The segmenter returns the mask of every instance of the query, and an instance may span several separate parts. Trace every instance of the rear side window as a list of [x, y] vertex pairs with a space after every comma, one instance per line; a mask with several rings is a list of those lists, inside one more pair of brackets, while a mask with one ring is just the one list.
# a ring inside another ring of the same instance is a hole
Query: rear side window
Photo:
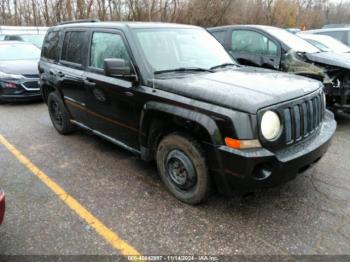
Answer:
[[100, 32], [94, 32], [92, 38], [91, 49], [90, 66], [96, 68], [103, 69], [104, 61], [107, 58], [116, 58], [123, 59], [127, 62], [131, 61], [130, 60], [129, 55], [127, 49], [121, 36], [117, 34]]
[[226, 33], [226, 31], [214, 31], [216, 32], [211, 32], [214, 37], [223, 45], [224, 45]]
[[52, 31], [48, 33], [45, 39], [45, 41], [42, 48], [42, 56], [45, 58], [52, 60], [57, 61], [59, 56], [59, 45], [60, 35], [60, 31]]
[[62, 49], [62, 53], [61, 60], [67, 61], [70, 62], [81, 65], [83, 64], [83, 61], [85, 49], [85, 43], [87, 39], [86, 36], [86, 32], [80, 31], [67, 31], [65, 35]]

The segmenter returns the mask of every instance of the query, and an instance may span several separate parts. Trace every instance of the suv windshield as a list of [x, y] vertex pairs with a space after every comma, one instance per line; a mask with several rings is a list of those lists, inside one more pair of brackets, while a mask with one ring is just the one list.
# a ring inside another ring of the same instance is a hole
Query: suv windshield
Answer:
[[[202, 69], [200, 71], [204, 71], [213, 67], [225, 64], [233, 64], [235, 62], [216, 39], [203, 29], [197, 28], [169, 28], [161, 29], [135, 29], [136, 33], [137, 39], [148, 62], [152, 66], [154, 71], [161, 71], [181, 69]], [[179, 70], [183, 72], [187, 70]]]
[[10, 43], [12, 44], [0, 44], [0, 61], [3, 60], [39, 60], [40, 56], [40, 49], [35, 46], [31, 44], [25, 44], [19, 43], [21, 44], [14, 43]]

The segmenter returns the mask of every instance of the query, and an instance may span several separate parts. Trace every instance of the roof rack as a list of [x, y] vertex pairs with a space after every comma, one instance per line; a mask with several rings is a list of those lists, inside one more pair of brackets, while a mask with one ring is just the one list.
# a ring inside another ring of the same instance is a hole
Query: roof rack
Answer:
[[78, 23], [88, 23], [88, 22], [92, 23], [96, 22], [100, 22], [100, 20], [98, 19], [78, 19], [80, 20], [65, 21], [57, 23], [57, 25], [73, 24]]

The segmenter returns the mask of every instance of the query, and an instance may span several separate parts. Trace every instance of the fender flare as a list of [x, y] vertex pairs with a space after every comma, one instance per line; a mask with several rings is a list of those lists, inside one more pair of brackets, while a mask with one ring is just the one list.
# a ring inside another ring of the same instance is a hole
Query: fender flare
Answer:
[[151, 122], [149, 118], [150, 114], [149, 111], [164, 113], [175, 116], [183, 118], [191, 121], [203, 127], [207, 132], [211, 140], [211, 144], [215, 146], [221, 145], [222, 141], [222, 137], [219, 129], [214, 120], [208, 116], [200, 112], [194, 111], [189, 109], [178, 107], [174, 105], [167, 104], [159, 102], [151, 102], [145, 103], [141, 115], [139, 129], [140, 127], [140, 146], [147, 146], [147, 131], [150, 126]]
[[148, 146], [148, 131], [152, 122], [151, 111], [156, 112], [165, 113], [169, 115], [177, 116], [194, 122], [198, 124], [207, 131], [211, 141], [210, 140], [211, 145], [205, 145], [207, 150], [208, 159], [211, 169], [211, 173], [214, 174], [213, 179], [221, 192], [226, 193], [230, 192], [228, 181], [224, 174], [222, 162], [218, 148], [222, 143], [222, 138], [221, 133], [215, 121], [209, 116], [197, 111], [159, 102], [152, 101], [145, 104], [142, 111], [139, 128], [140, 128], [139, 138], [140, 140], [141, 158], [145, 160], [152, 160], [152, 151]]

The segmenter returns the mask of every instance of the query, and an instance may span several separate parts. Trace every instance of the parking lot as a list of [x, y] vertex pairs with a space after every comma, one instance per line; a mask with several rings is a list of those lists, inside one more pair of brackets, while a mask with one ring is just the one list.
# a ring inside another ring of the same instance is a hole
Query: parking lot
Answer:
[[[189, 206], [178, 201], [168, 193], [158, 177], [155, 164], [143, 162], [130, 153], [84, 131], [80, 131], [68, 136], [60, 136], [51, 125], [46, 105], [42, 103], [0, 105], [0, 134], [9, 144], [0, 143], [0, 186], [6, 191], [7, 209], [4, 223], [0, 228], [0, 254], [13, 255], [76, 255], [129, 254], [135, 251], [143, 255], [191, 255], [287, 255], [310, 254], [347, 254], [350, 250], [350, 117], [345, 115], [338, 116], [338, 128], [331, 147], [322, 160], [289, 183], [272, 189], [264, 190], [251, 194], [231, 198], [215, 195], [206, 203], [198, 206]], [[69, 195], [69, 200], [52, 191], [56, 184]], [[86, 222], [86, 210], [94, 217], [92, 223]], [[21, 156], [25, 156], [34, 165], [26, 165]], [[48, 178], [38, 176], [39, 168]], [[104, 227], [97, 227], [95, 221], [101, 222]], [[79, 205], [76, 209], [72, 208], [75, 200]], [[108, 241], [112, 233], [114, 240]]]

